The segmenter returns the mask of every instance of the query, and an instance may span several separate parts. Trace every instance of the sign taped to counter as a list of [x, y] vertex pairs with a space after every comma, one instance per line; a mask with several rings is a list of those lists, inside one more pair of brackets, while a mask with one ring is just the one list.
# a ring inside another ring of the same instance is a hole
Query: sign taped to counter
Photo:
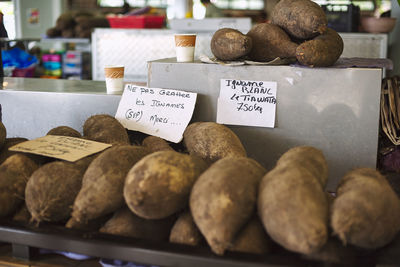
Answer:
[[229, 79], [220, 79], [220, 93], [217, 102], [217, 123], [235, 125], [266, 127], [275, 127], [276, 100], [277, 86], [277, 82], [269, 81], [256, 81]]
[[96, 153], [104, 150], [113, 145], [74, 137], [65, 136], [47, 135], [42, 137], [28, 141], [22, 142], [9, 148], [9, 150], [13, 151], [29, 153], [60, 159], [72, 162], [76, 161], [85, 157]]
[[150, 88], [127, 83], [122, 96], [115, 117], [126, 129], [138, 131], [151, 135], [156, 136], [175, 143], [179, 143], [183, 137], [183, 133], [190, 121], [192, 117], [197, 97], [197, 93], [188, 92], [179, 90], [156, 88]]

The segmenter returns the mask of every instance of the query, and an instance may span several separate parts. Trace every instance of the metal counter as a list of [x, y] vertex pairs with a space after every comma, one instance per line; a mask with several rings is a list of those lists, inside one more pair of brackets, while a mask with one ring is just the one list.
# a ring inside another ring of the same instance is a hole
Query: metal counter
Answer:
[[216, 121], [217, 103], [220, 90], [220, 79], [229, 79], [259, 81], [273, 81], [277, 82], [276, 128], [270, 128], [239, 126], [229, 126], [239, 137], [247, 150], [249, 156], [257, 160], [268, 169], [272, 168], [280, 156], [290, 148], [294, 146], [307, 145], [313, 146], [322, 150], [327, 160], [329, 168], [328, 190], [335, 191], [337, 183], [346, 172], [355, 167], [376, 167], [379, 125], [381, 81], [382, 70], [369, 68], [315, 68], [284, 66], [258, 66], [254, 65], [234, 66], [225, 66], [198, 62], [190, 63], [177, 63], [175, 58], [154, 61], [149, 63], [148, 87], [178, 89], [199, 93], [193, 117], [194, 121]]
[[0, 92], [0, 103], [2, 107], [2, 120], [7, 129], [7, 137], [24, 137], [30, 139], [36, 138], [44, 135], [52, 128], [63, 125], [69, 126], [81, 132], [84, 121], [90, 116], [96, 114], [106, 114], [115, 115], [121, 95], [106, 95], [106, 89], [105, 82], [96, 81], [60, 80], [28, 78], [5, 78], [3, 82], [3, 88]]

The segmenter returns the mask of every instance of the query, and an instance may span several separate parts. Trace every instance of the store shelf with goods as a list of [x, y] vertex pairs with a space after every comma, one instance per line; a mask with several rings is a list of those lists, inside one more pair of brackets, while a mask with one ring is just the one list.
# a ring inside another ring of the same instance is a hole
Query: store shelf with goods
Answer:
[[[28, 227], [0, 220], [0, 241], [16, 244], [13, 253], [18, 253], [19, 258], [34, 258], [31, 248], [42, 248], [76, 253], [100, 258], [121, 260], [141, 264], [160, 266], [170, 266], [245, 267], [262, 267], [307, 266], [311, 267], [330, 266], [328, 262], [307, 259], [303, 256], [282, 249], [278, 249], [268, 254], [262, 255], [234, 252], [228, 252], [223, 256], [217, 256], [206, 246], [200, 246], [196, 247], [165, 242], [157, 242], [94, 232], [89, 232], [67, 229], [62, 226], [48, 225], [43, 225], [39, 227]], [[361, 252], [349, 261], [355, 262], [361, 266], [375, 266], [377, 253]]]

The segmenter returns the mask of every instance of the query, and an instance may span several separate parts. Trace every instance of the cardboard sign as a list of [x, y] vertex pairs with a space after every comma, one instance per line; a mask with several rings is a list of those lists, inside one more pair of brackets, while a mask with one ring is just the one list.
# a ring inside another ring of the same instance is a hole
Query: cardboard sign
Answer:
[[73, 162], [90, 155], [102, 151], [112, 145], [73, 137], [63, 136], [49, 135], [44, 136], [36, 139], [23, 142], [9, 148], [9, 150], [14, 151], [20, 152], [31, 153], [60, 159], [68, 161]]
[[177, 143], [181, 141], [183, 137], [183, 133], [192, 117], [196, 101], [197, 94], [183, 91], [169, 89], [153, 88], [144, 87], [131, 84], [127, 84], [118, 107], [115, 117], [124, 127], [128, 129], [142, 132], [150, 135], [157, 136], [166, 140]]
[[220, 88], [220, 93], [217, 104], [217, 122], [223, 124], [251, 126], [266, 127], [275, 127], [276, 96], [277, 90], [277, 83], [270, 81], [255, 81], [226, 79], [221, 79]]

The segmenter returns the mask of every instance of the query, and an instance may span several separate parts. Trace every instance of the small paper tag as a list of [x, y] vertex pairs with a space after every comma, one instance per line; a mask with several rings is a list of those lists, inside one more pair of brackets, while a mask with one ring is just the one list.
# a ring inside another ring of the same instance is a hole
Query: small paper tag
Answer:
[[126, 129], [138, 131], [151, 135], [159, 137], [172, 142], [177, 143], [181, 141], [183, 137], [183, 133], [190, 121], [193, 114], [197, 96], [197, 93], [169, 89], [153, 88], [144, 87], [131, 84], [127, 84], [121, 99], [115, 117]]
[[85, 157], [96, 153], [102, 151], [112, 145], [103, 143], [79, 138], [66, 136], [46, 135], [46, 136], [31, 140], [23, 142], [9, 148], [9, 150], [14, 151], [20, 152], [31, 153], [64, 160], [68, 161], [73, 162]]
[[217, 122], [223, 124], [251, 126], [266, 127], [275, 127], [276, 96], [277, 88], [277, 82], [267, 81], [253, 81], [245, 80], [221, 79], [220, 88], [220, 93], [217, 105]]

